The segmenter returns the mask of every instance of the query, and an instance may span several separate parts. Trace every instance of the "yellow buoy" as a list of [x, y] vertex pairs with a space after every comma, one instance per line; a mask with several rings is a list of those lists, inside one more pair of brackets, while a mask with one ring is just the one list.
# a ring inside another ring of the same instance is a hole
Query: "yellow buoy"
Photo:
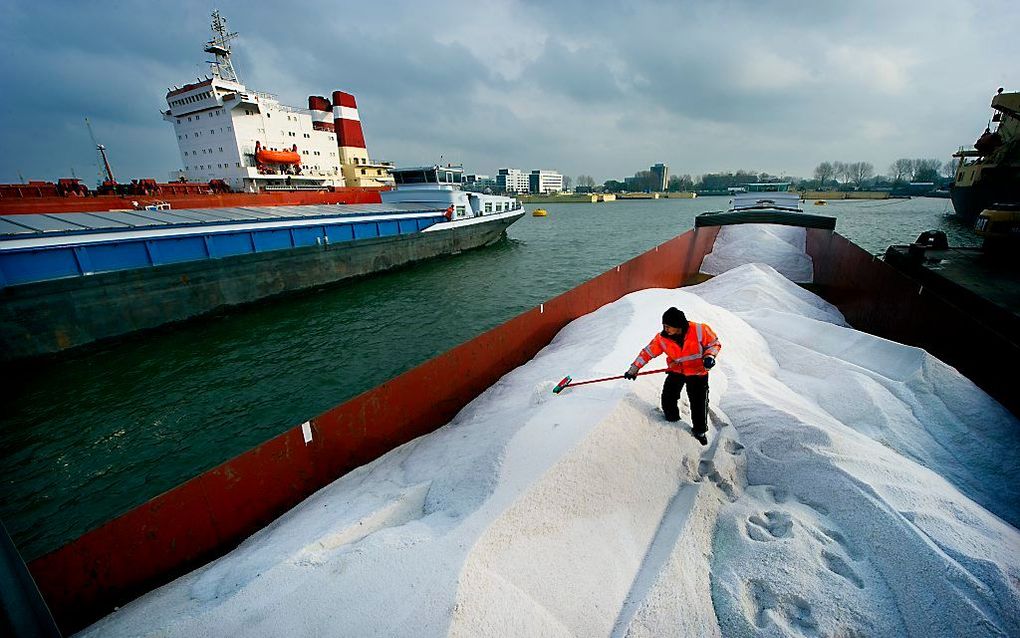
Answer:
[[535, 217], [544, 217], [548, 214], [546, 210], [544, 209], [538, 208], [540, 209], [534, 209], [532, 215]]
[[814, 203], [814, 205], [818, 206], [823, 205], [827, 205], [827, 202], [824, 200], [816, 200]]

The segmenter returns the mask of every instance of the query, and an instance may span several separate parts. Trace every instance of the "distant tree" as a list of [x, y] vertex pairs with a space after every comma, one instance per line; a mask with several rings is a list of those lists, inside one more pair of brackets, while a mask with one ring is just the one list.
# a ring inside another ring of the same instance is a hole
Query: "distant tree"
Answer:
[[647, 170], [637, 172], [634, 176], [634, 181], [635, 189], [644, 192], [650, 192], [658, 190], [659, 184], [657, 175], [651, 171]]
[[576, 186], [587, 187], [595, 187], [596, 183], [593, 177], [589, 175], [582, 174], [577, 177]]
[[725, 191], [727, 188], [744, 186], [749, 183], [753, 183], [758, 181], [758, 175], [753, 172], [743, 170], [739, 170], [735, 173], [712, 173], [701, 175], [698, 187], [699, 190], [710, 191]]
[[958, 160], [954, 158], [949, 160], [944, 163], [942, 170], [942, 175], [947, 178], [950, 179], [954, 178], [955, 176], [958, 164]]
[[848, 184], [851, 178], [851, 174], [849, 166], [847, 163], [840, 161], [835, 161], [833, 164], [834, 177], [840, 184]]
[[606, 180], [603, 185], [604, 191], [608, 193], [614, 193], [623, 192], [626, 188], [626, 183], [615, 180]]
[[942, 166], [942, 162], [936, 159], [916, 159], [912, 161], [914, 170], [912, 178], [914, 182], [937, 182], [939, 175], [939, 171]]
[[906, 179], [911, 177], [914, 171], [913, 164], [913, 160], [905, 158], [901, 158], [894, 161], [889, 168], [890, 177], [893, 183], [903, 183]]
[[667, 190], [671, 192], [686, 192], [693, 191], [695, 186], [693, 179], [688, 173], [684, 175], [674, 175], [669, 177]]
[[857, 189], [860, 189], [866, 181], [874, 175], [874, 168], [872, 164], [868, 162], [854, 162], [849, 165], [850, 176]]
[[570, 177], [565, 175], [563, 177], [563, 190], [570, 190], [572, 181]]
[[819, 188], [824, 188], [824, 184], [834, 178], [834, 168], [831, 162], [826, 161], [819, 164], [814, 171], [814, 178], [819, 182]]

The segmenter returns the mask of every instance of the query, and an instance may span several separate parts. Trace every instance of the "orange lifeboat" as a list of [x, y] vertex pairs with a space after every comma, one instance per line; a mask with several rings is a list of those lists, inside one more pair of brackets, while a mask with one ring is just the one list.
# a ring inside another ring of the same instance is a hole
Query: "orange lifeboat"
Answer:
[[260, 143], [256, 141], [256, 158], [259, 163], [286, 164], [300, 165], [301, 161], [300, 155], [295, 144], [291, 150], [282, 151], [272, 150], [261, 147]]

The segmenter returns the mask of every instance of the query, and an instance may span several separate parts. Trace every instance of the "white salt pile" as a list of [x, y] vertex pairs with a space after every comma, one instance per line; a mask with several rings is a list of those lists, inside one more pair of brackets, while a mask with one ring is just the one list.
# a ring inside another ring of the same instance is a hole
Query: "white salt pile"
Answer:
[[721, 226], [712, 252], [704, 257], [701, 273], [718, 275], [739, 266], [750, 263], [768, 264], [785, 277], [796, 283], [809, 283], [813, 281], [813, 265], [811, 257], [805, 253], [806, 232], [804, 228], [773, 224], [745, 224]]
[[[744, 265], [691, 289], [638, 291], [569, 324], [534, 360], [510, 373], [463, 410], [451, 423], [334, 482], [224, 557], [136, 601], [88, 629], [85, 636], [249, 636], [660, 636], [1020, 636], [1020, 497], [1015, 487], [1020, 455], [1020, 422], [969, 381], [925, 352], [852, 330], [836, 309], [764, 265]], [[658, 407], [661, 375], [550, 392], [554, 382], [569, 372], [577, 380], [622, 373], [659, 327], [662, 310], [673, 304], [716, 330], [724, 347], [711, 377], [711, 445], [703, 449], [691, 435], [685, 399], [681, 424], [665, 422]]]

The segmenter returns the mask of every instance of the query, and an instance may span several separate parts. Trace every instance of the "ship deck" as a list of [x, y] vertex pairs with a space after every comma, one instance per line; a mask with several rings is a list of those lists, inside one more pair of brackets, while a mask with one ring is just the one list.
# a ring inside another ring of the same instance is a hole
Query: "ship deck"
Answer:
[[0, 217], [0, 286], [4, 286], [114, 271], [285, 249], [415, 233], [444, 220], [445, 209], [419, 204], [361, 204], [246, 207], [206, 209], [150, 210], [32, 214]]
[[922, 260], [910, 256], [910, 246], [904, 245], [889, 246], [885, 256], [886, 261], [933, 292], [946, 298], [949, 302], [970, 312], [994, 329], [1005, 334], [1017, 334], [1020, 327], [1020, 271], [1015, 260], [991, 256], [979, 248], [951, 248], [944, 250], [926, 249]]

